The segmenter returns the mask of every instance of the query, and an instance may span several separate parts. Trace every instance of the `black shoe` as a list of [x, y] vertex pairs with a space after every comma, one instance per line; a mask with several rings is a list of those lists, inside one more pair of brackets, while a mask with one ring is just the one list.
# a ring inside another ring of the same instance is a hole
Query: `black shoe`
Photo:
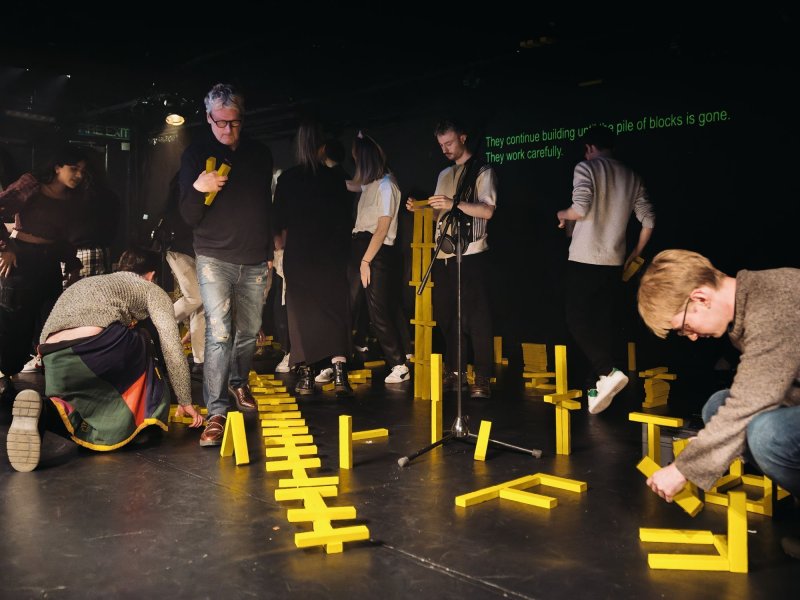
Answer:
[[333, 363], [335, 392], [337, 397], [351, 397], [354, 395], [348, 379], [346, 363], [342, 361]]
[[[458, 388], [458, 376], [457, 372], [446, 370], [443, 377], [442, 388], [443, 392], [455, 392]], [[462, 390], [466, 390], [468, 385], [466, 373], [462, 373], [461, 382]]]
[[474, 378], [474, 383], [469, 386], [470, 394], [470, 398], [490, 398], [491, 396], [490, 381], [488, 377], [477, 375]]
[[0, 377], [0, 402], [7, 402], [12, 405], [18, 393], [11, 378], [7, 376]]
[[197, 375], [201, 376], [203, 375], [204, 365], [203, 363], [193, 363], [190, 369], [192, 375]]
[[299, 365], [296, 370], [297, 374], [297, 378], [294, 390], [297, 395], [309, 395], [314, 394], [315, 390], [313, 375], [311, 368], [306, 365]]

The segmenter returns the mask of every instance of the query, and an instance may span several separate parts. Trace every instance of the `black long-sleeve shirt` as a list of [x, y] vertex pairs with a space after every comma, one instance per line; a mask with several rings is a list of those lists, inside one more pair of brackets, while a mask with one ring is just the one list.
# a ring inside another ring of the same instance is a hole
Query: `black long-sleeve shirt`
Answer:
[[[194, 230], [194, 249], [197, 254], [236, 264], [257, 264], [271, 258], [272, 238], [270, 225], [272, 172], [273, 160], [269, 148], [258, 142], [242, 136], [235, 151], [217, 141], [212, 135], [208, 135], [192, 144], [183, 152], [179, 177], [180, 193], [180, 211], [184, 220]], [[194, 189], [193, 184], [201, 172], [205, 170], [208, 157], [215, 157], [217, 170], [224, 162], [229, 162], [231, 166], [227, 182], [209, 207], [204, 204], [205, 194]]]

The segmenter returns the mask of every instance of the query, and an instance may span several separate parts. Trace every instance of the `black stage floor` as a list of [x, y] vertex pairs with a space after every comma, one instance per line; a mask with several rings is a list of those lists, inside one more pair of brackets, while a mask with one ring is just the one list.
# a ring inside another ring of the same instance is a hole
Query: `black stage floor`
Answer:
[[[11, 408], [3, 405], [0, 420], [0, 532], [0, 598], [349, 598], [727, 598], [795, 597], [800, 591], [800, 562], [784, 556], [779, 544], [782, 534], [800, 534], [800, 511], [789, 497], [773, 519], [748, 513], [749, 573], [650, 570], [647, 552], [701, 552], [690, 547], [643, 543], [638, 538], [639, 527], [707, 529], [724, 534], [727, 529], [725, 508], [708, 505], [695, 519], [654, 496], [635, 467], [643, 452], [641, 425], [627, 420], [628, 411], [641, 410], [642, 383], [634, 380], [606, 413], [592, 417], [584, 408], [572, 413], [572, 454], [556, 457], [554, 408], [526, 390], [514, 365], [500, 369], [491, 401], [464, 400], [463, 409], [476, 433], [481, 420], [492, 421], [492, 438], [545, 451], [540, 459], [491, 446], [485, 462], [475, 462], [471, 443], [451, 442], [399, 468], [397, 459], [429, 444], [430, 403], [412, 400], [412, 382], [385, 390], [379, 368], [373, 384], [358, 387], [355, 399], [343, 401], [326, 392], [298, 403], [323, 460], [315, 475], [339, 475], [339, 496], [328, 501], [331, 506], [356, 506], [357, 519], [336, 522], [336, 527], [359, 524], [369, 527], [370, 541], [345, 543], [343, 553], [327, 554], [322, 548], [297, 549], [293, 535], [310, 527], [287, 521], [287, 508], [300, 507], [301, 502], [277, 502], [274, 493], [285, 473], [266, 473], [261, 431], [255, 415], [245, 417], [251, 464], [236, 466], [233, 458], [220, 458], [219, 450], [198, 447], [199, 431], [175, 424], [160, 440], [136, 443], [113, 453], [93, 453], [50, 434], [45, 436], [43, 464], [33, 473], [16, 473], [7, 462], [4, 449]], [[540, 472], [588, 482], [588, 491], [578, 495], [545, 488], [535, 490], [558, 498], [558, 507], [548, 510], [499, 499], [463, 509], [453, 503], [457, 495]], [[389, 428], [389, 438], [355, 444], [353, 470], [338, 469], [338, 415], [352, 415], [354, 430]], [[16, 387], [43, 387], [41, 375], [20, 375]], [[455, 397], [445, 397], [445, 429], [455, 417]], [[201, 403], [201, 386], [194, 382], [195, 399]]]

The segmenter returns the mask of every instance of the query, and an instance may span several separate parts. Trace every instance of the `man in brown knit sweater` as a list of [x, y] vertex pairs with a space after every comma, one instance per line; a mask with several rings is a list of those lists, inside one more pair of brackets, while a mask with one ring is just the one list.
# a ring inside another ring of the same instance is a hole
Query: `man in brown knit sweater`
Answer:
[[[658, 471], [646, 481], [653, 491], [669, 502], [690, 481], [706, 490], [710, 489], [735, 458], [743, 456], [774, 481], [797, 497], [800, 493], [800, 356], [797, 350], [800, 345], [800, 270], [787, 268], [758, 271], [739, 271], [734, 278], [719, 271], [703, 256], [686, 250], [666, 250], [657, 255], [642, 278], [638, 294], [639, 312], [650, 329], [663, 339], [671, 330], [694, 341], [702, 337], [720, 337], [727, 334], [735, 347], [741, 351], [740, 362], [731, 388], [714, 393], [703, 408], [704, 428], [672, 464]], [[798, 548], [785, 538], [783, 548], [796, 557]]]

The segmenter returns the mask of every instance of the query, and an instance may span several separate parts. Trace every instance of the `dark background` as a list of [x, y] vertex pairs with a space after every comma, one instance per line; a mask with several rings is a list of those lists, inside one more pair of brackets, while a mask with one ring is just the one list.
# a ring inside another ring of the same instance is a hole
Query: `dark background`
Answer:
[[[0, 182], [7, 184], [42, 160], [52, 146], [65, 140], [94, 148], [125, 208], [115, 250], [147, 239], [166, 202], [168, 185], [186, 143], [206, 129], [201, 98], [216, 81], [237, 83], [247, 97], [246, 133], [270, 145], [281, 170], [293, 164], [291, 141], [300, 113], [315, 112], [347, 149], [357, 129], [365, 128], [384, 146], [405, 195], [425, 197], [433, 192], [438, 171], [447, 166], [431, 132], [442, 115], [454, 115], [469, 123], [476, 152], [485, 152], [484, 138], [657, 117], [727, 111], [726, 121], [629, 132], [619, 136], [617, 156], [641, 172], [657, 210], [657, 226], [645, 258], [664, 248], [679, 247], [700, 251], [725, 272], [798, 265], [795, 231], [798, 219], [793, 152], [796, 139], [793, 48], [797, 19], [787, 10], [762, 8], [756, 13], [673, 13], [651, 17], [578, 11], [562, 14], [515, 13], [496, 5], [484, 18], [470, 14], [471, 28], [460, 27], [448, 18], [409, 11], [391, 32], [377, 19], [355, 19], [345, 27], [331, 24], [319, 35], [297, 20], [275, 19], [263, 23], [249, 17], [243, 4], [201, 15], [186, 12], [181, 23], [164, 30], [151, 10], [116, 22], [97, 13], [32, 24], [34, 8], [26, 5], [28, 20], [0, 40]], [[498, 209], [489, 229], [495, 280], [495, 327], [511, 360], [519, 360], [519, 342], [572, 343], [564, 326], [562, 276], [568, 245], [554, 213], [570, 204], [572, 169], [582, 150], [576, 142], [559, 144], [565, 155], [559, 159], [521, 160], [496, 166], [500, 183]], [[620, 352], [628, 339], [639, 342], [639, 367], [667, 365], [684, 380], [684, 395], [701, 398], [716, 383], [692, 375], [712, 372], [720, 357], [735, 359], [726, 341], [659, 340], [645, 331], [635, 314], [635, 279], [620, 300]], [[188, 117], [185, 126], [173, 129], [162, 123], [168, 108]], [[578, 351], [570, 352], [570, 369], [576, 376], [583, 368]], [[402, 212], [403, 232], [408, 236], [409, 216]]]

